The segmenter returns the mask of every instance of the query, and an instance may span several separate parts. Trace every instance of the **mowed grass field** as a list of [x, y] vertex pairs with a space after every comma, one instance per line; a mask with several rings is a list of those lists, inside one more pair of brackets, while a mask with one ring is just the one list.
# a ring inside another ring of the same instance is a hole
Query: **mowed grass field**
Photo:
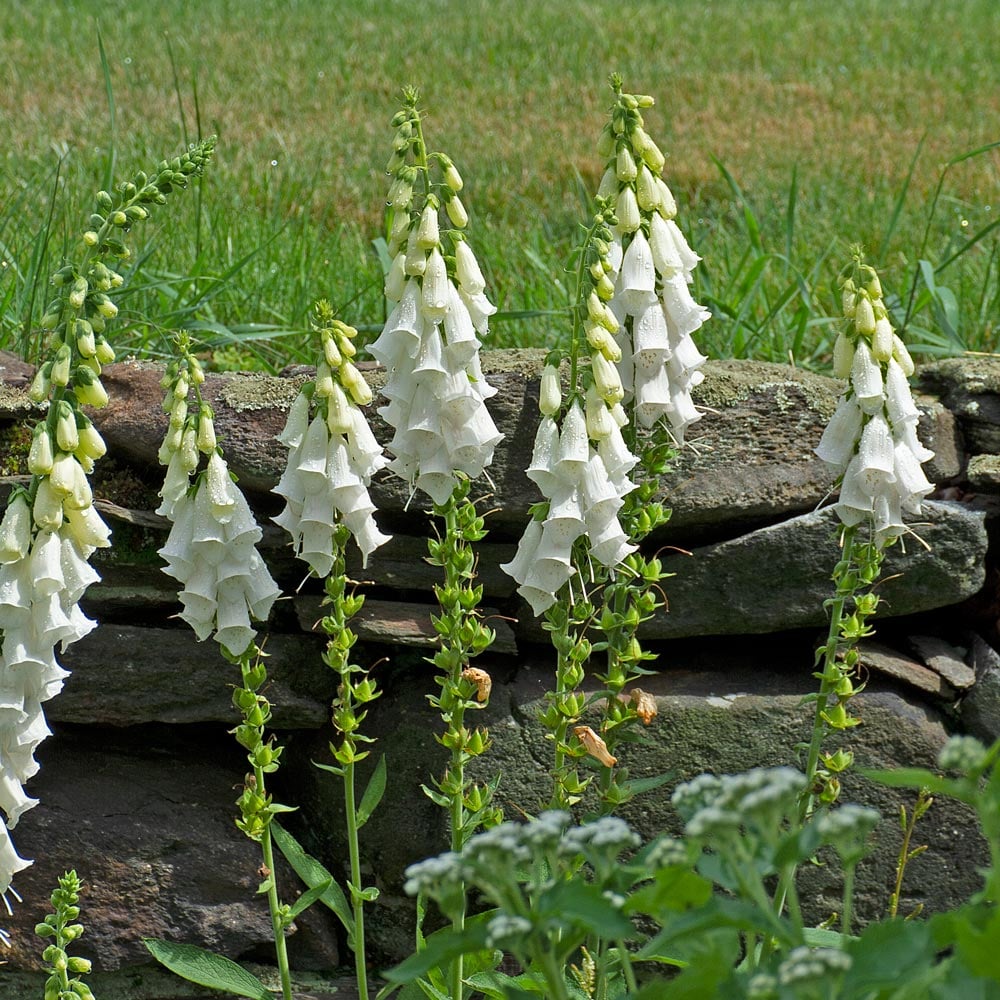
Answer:
[[0, 346], [29, 353], [38, 345], [33, 325], [45, 305], [47, 278], [85, 225], [95, 190], [174, 153], [200, 135], [218, 133], [217, 155], [203, 181], [134, 232], [135, 272], [123, 297], [118, 345], [156, 355], [175, 327], [191, 328], [221, 364], [276, 366], [313, 356], [307, 333], [311, 303], [327, 296], [346, 321], [370, 331], [383, 317], [380, 265], [371, 243], [381, 232], [392, 117], [404, 84], [420, 88], [429, 144], [450, 154], [464, 175], [473, 241], [499, 310], [489, 346], [550, 345], [568, 334], [566, 265], [604, 166], [595, 146], [610, 100], [607, 75], [622, 72], [626, 89], [655, 96], [646, 127], [668, 155], [664, 176], [680, 204], [679, 222], [702, 257], [696, 292], [715, 314], [700, 338], [706, 352], [824, 366], [837, 316], [836, 276], [853, 242], [863, 242], [911, 342], [937, 353], [995, 350], [999, 296], [1000, 149], [960, 158], [1000, 140], [1000, 5], [994, 0], [840, 0], [667, 0], [639, 2], [567, 0], [256, 0], [161, 0], [157, 2], [5, 0], [0, 15]]

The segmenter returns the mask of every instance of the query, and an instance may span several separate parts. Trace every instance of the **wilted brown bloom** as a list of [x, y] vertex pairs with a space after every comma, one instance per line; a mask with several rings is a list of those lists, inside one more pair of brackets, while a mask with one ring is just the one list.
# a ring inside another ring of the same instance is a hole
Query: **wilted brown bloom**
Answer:
[[474, 685], [476, 689], [476, 699], [481, 703], [487, 702], [491, 693], [492, 681], [490, 676], [485, 670], [475, 667], [469, 667], [462, 670], [461, 677]]
[[613, 767], [617, 762], [617, 758], [610, 753], [604, 740], [590, 726], [576, 726], [573, 731], [588, 753], [606, 767]]
[[639, 688], [633, 688], [630, 693], [630, 697], [631, 703], [635, 710], [637, 715], [645, 725], [649, 725], [658, 713], [655, 697], [651, 694]]

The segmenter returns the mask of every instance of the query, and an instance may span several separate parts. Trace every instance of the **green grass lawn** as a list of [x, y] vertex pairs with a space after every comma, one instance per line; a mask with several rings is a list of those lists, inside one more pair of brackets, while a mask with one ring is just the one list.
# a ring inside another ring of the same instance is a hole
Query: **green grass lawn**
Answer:
[[170, 330], [184, 325], [215, 350], [218, 361], [280, 366], [304, 351], [308, 311], [315, 297], [330, 297], [345, 320], [367, 330], [382, 319], [380, 268], [370, 242], [380, 233], [392, 118], [403, 84], [421, 88], [429, 143], [451, 154], [465, 177], [471, 237], [501, 313], [493, 325], [493, 346], [549, 344], [567, 333], [565, 263], [604, 165], [594, 149], [610, 99], [606, 77], [619, 70], [627, 89], [656, 97], [647, 128], [669, 156], [664, 176], [680, 203], [680, 222], [703, 259], [697, 292], [715, 314], [700, 340], [710, 353], [823, 365], [837, 308], [833, 282], [852, 242], [865, 243], [911, 341], [938, 352], [994, 351], [1000, 292], [1000, 154], [996, 148], [956, 163], [941, 175], [945, 163], [1000, 139], [1000, 13], [994, 0], [820, 3], [806, 0], [668, 0], [624, 3], [514, 0], [287, 0], [126, 3], [119, 0], [9, 0], [0, 7], [0, 169], [0, 346], [30, 351], [49, 273], [85, 224], [95, 190], [177, 151], [199, 134], [219, 133], [217, 156], [202, 184], [141, 230], [137, 272], [120, 304], [129, 323], [118, 343], [156, 354]]

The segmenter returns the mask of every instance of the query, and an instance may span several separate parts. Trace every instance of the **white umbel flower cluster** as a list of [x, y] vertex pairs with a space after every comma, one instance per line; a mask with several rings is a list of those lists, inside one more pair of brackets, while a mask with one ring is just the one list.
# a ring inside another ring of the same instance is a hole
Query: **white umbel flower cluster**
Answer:
[[[188, 413], [189, 381], [199, 385], [204, 378], [198, 361], [188, 352], [186, 341], [181, 340], [181, 366], [168, 374], [164, 407], [170, 414], [169, 430], [159, 459], [169, 466], [158, 510], [173, 522], [167, 541], [158, 553], [165, 561], [164, 572], [182, 583], [180, 616], [191, 626], [200, 641], [213, 634], [217, 642], [235, 658], [245, 653], [257, 635], [251, 621], [265, 621], [280, 591], [255, 547], [263, 536], [241, 491], [236, 486], [217, 445], [211, 408], [199, 401], [196, 413]], [[204, 470], [196, 472], [202, 456], [208, 456]]]
[[[518, 582], [518, 592], [531, 606], [537, 617], [554, 604], [559, 591], [576, 572], [572, 546], [583, 535], [587, 539], [590, 558], [611, 569], [637, 547], [630, 543], [617, 518], [625, 497], [636, 486], [627, 476], [637, 461], [622, 439], [621, 427], [627, 419], [619, 405], [610, 410], [612, 417], [599, 440], [593, 440], [592, 426], [578, 400], [572, 402], [563, 418], [561, 428], [552, 414], [543, 414], [536, 435], [531, 463], [525, 474], [535, 482], [548, 502], [548, 512], [543, 520], [530, 520], [513, 559], [500, 567]], [[542, 376], [551, 381], [554, 369]]]
[[907, 380], [915, 368], [906, 347], [893, 330], [882, 300], [881, 286], [875, 270], [859, 260], [843, 283], [843, 309], [848, 328], [839, 334], [834, 351], [834, 374], [849, 381], [815, 452], [842, 476], [839, 498], [835, 508], [841, 521], [849, 527], [870, 520], [877, 544], [883, 545], [906, 532], [903, 514], [920, 515], [922, 501], [933, 489], [920, 466], [934, 455], [919, 442], [916, 432], [919, 415]]
[[692, 272], [700, 260], [675, 222], [677, 202], [661, 177], [665, 157], [644, 129], [640, 108], [652, 105], [652, 97], [622, 94], [617, 88], [617, 100], [601, 141], [601, 148], [610, 158], [598, 195], [613, 202], [618, 223], [609, 258], [612, 268], [608, 276], [615, 290], [607, 305], [620, 326], [614, 333], [622, 358], [617, 362], [627, 404], [640, 424], [648, 428], [664, 416], [677, 443], [682, 445], [687, 428], [702, 416], [691, 401], [691, 390], [704, 379], [700, 369], [706, 360], [691, 337], [711, 315], [691, 294]]
[[[393, 259], [385, 284], [386, 297], [393, 306], [382, 333], [368, 350], [386, 369], [388, 378], [382, 392], [390, 402], [378, 411], [396, 432], [387, 447], [393, 458], [388, 468], [440, 505], [446, 502], [457, 484], [457, 472], [476, 479], [492, 461], [495, 447], [502, 438], [484, 402], [497, 392], [486, 381], [479, 362], [480, 337], [488, 332], [488, 318], [497, 310], [485, 296], [485, 281], [473, 251], [461, 233], [469, 219], [458, 194], [464, 184], [452, 161], [442, 154], [431, 154], [441, 168], [442, 182], [434, 184], [421, 209], [414, 208], [413, 185], [419, 171], [430, 173], [415, 106], [408, 106], [396, 116], [396, 150], [390, 163], [394, 176], [388, 199], [395, 213], [388, 247]], [[442, 207], [453, 229], [443, 235], [439, 218]], [[454, 251], [450, 261], [446, 258], [445, 235]], [[405, 165], [410, 154], [418, 158], [416, 165]]]
[[362, 554], [363, 566], [372, 552], [391, 538], [380, 532], [374, 518], [375, 508], [368, 491], [372, 476], [389, 463], [359, 407], [372, 401], [371, 389], [348, 358], [354, 355], [353, 339], [357, 331], [333, 319], [327, 303], [317, 305], [325, 354], [317, 367], [317, 380], [300, 392], [290, 410], [286, 426], [278, 439], [290, 449], [285, 471], [273, 491], [286, 499], [286, 507], [274, 520], [291, 534], [297, 556], [306, 561], [317, 576], [326, 578], [333, 565], [334, 526], [340, 519], [350, 531]]

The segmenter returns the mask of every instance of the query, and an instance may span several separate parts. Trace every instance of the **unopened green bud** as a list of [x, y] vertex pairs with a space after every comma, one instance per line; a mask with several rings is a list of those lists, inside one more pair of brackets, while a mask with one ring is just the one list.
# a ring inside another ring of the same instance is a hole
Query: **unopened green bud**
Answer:
[[75, 369], [74, 376], [74, 393], [81, 404], [101, 408], [108, 404], [108, 396], [99, 377], [91, 368], [80, 366]]
[[87, 279], [79, 275], [73, 282], [72, 289], [68, 297], [69, 304], [75, 309], [80, 309], [84, 305], [89, 287]]
[[72, 352], [69, 345], [63, 344], [56, 353], [50, 374], [50, 381], [57, 386], [66, 386], [69, 381], [70, 366], [72, 358]]
[[113, 208], [114, 202], [111, 194], [106, 191], [102, 190], [97, 193], [96, 199], [98, 208], [103, 212], [108, 212]]

